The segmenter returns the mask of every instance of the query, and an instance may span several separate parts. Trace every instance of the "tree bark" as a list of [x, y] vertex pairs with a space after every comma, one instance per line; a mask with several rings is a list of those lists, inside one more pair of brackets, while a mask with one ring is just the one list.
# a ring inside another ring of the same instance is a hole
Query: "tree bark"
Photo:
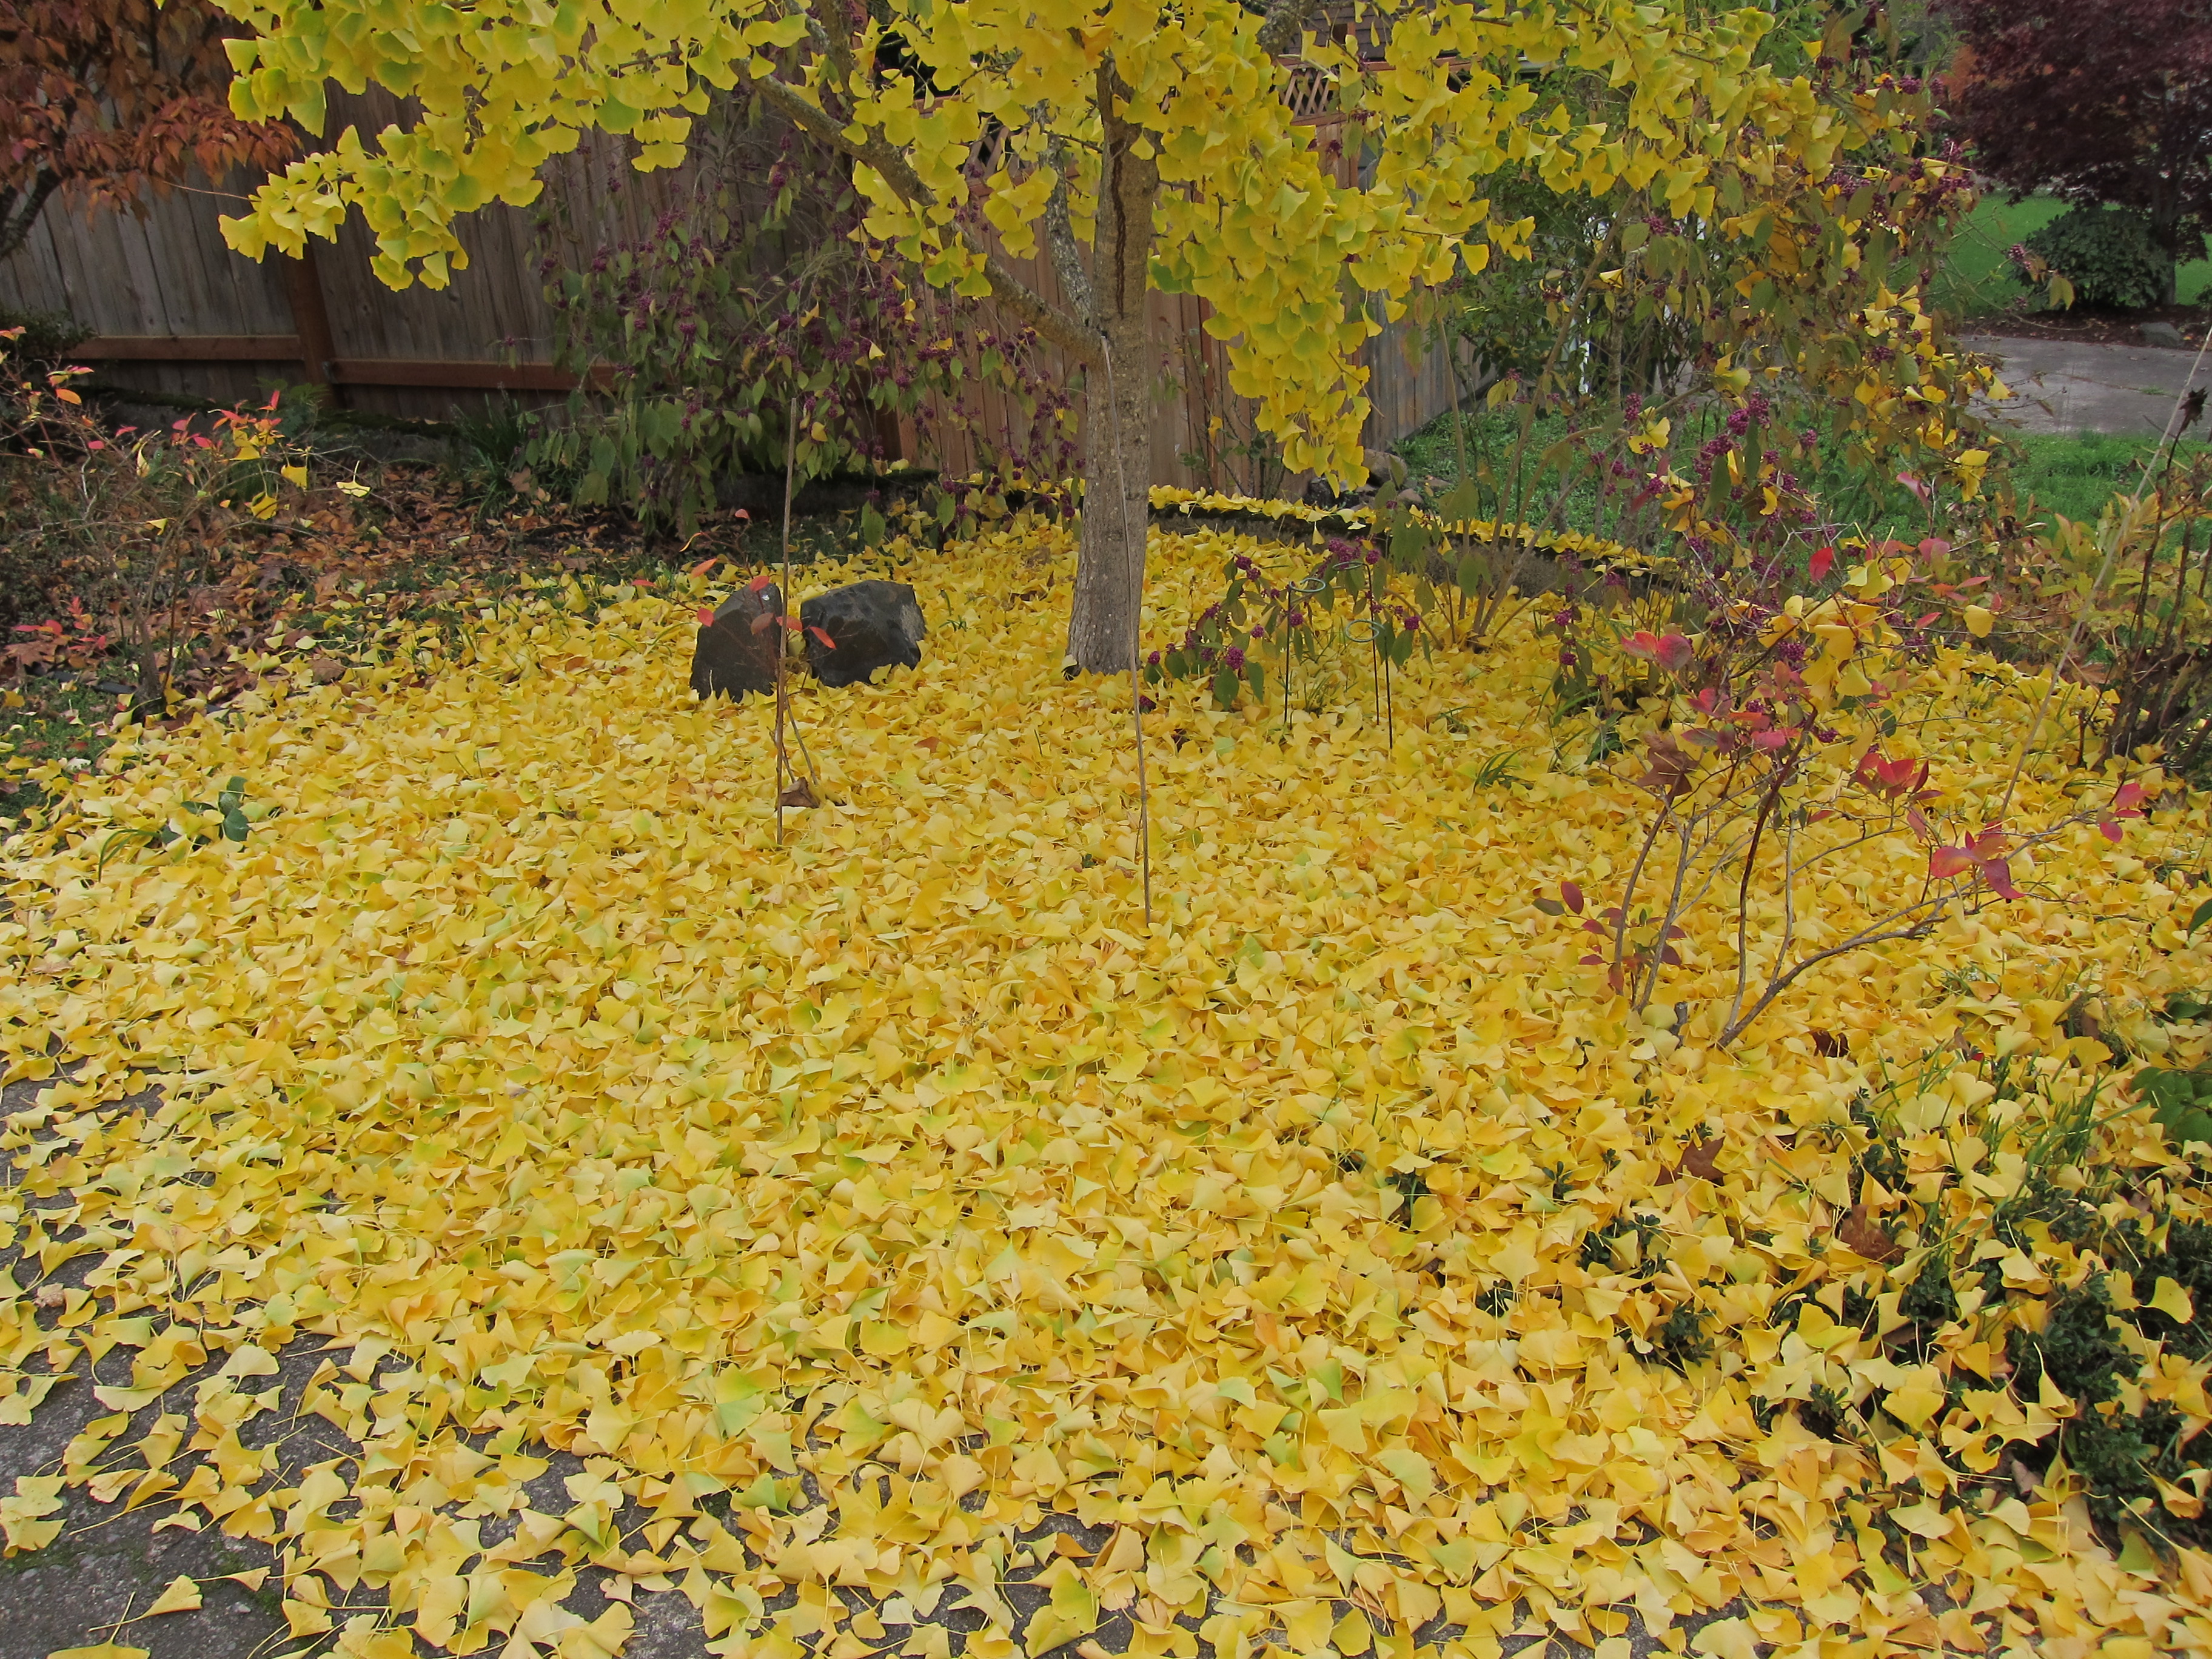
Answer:
[[1103, 362], [1086, 372], [1084, 397], [1084, 465], [1079, 561], [1067, 644], [1068, 657], [1085, 672], [1126, 672], [1139, 644], [1137, 635], [1144, 583], [1148, 525], [1151, 447], [1149, 333], [1140, 304], [1134, 318], [1118, 318], [1106, 325]]
[[20, 188], [6, 193], [3, 206], [0, 206], [0, 258], [9, 257], [21, 247], [46, 203], [60, 182], [58, 175], [41, 172], [29, 188]]
[[2164, 303], [2169, 306], [2178, 303], [2178, 273], [2183, 257], [2180, 205], [2176, 190], [2167, 187], [2158, 190], [2149, 217], [2152, 239], [2166, 257]]
[[1121, 118], [1118, 104], [1126, 92], [1109, 58], [1098, 71], [1098, 102], [1103, 121], [1102, 169], [1091, 270], [1091, 321], [1098, 334], [1098, 350], [1085, 380], [1083, 506], [1079, 526], [1079, 556], [1067, 644], [1068, 658], [1082, 672], [1106, 673], [1128, 671], [1139, 647], [1138, 631], [1145, 574], [1150, 482], [1152, 349], [1146, 307], [1154, 209], [1159, 185], [1156, 160], [1136, 153], [1141, 131]]

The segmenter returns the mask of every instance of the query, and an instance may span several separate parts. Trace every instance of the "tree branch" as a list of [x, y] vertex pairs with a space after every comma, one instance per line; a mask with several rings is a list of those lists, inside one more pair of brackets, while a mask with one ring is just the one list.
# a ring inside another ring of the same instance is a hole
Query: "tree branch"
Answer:
[[1044, 215], [1045, 241], [1063, 297], [1088, 332], [1096, 333], [1098, 323], [1094, 293], [1071, 219], [1064, 145], [1055, 139], [1048, 155], [1048, 164], [1054, 168], [1055, 180]]
[[[1949, 902], [1948, 894], [1926, 899], [1892, 913], [1890, 916], [1835, 945], [1806, 957], [1773, 980], [1750, 1009], [1729, 1022], [1716, 1039], [1717, 1046], [1726, 1048], [1752, 1025], [1783, 992], [1808, 969], [1840, 956], [1882, 943], [1926, 937]], [[1908, 925], [1889, 927], [1923, 910], [1930, 912]]]
[[57, 174], [41, 171], [28, 189], [19, 187], [5, 192], [6, 208], [0, 211], [0, 259], [11, 256], [23, 245], [46, 204], [60, 182]]
[[[746, 82], [775, 108], [809, 133], [878, 173], [902, 198], [917, 206], [936, 206], [937, 199], [901, 155], [877, 136], [857, 141], [848, 137], [845, 125], [772, 76]], [[1085, 365], [1094, 361], [1097, 343], [1077, 322], [1062, 313], [1009, 269], [1002, 256], [982, 243], [968, 228], [955, 223], [953, 229], [966, 246], [981, 259], [994, 299], [1030, 325], [1042, 336]]]

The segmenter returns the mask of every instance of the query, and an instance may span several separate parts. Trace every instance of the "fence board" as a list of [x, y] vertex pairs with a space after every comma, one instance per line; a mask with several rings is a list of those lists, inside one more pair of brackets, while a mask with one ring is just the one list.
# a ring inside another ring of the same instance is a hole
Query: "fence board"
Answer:
[[[557, 314], [545, 297], [538, 265], [550, 246], [563, 262], [589, 259], [595, 245], [646, 239], [697, 177], [697, 163], [646, 175], [629, 167], [624, 141], [595, 136], [547, 167], [548, 194], [558, 193], [576, 234], [565, 241], [550, 232], [541, 209], [490, 204], [455, 227], [470, 260], [446, 290], [385, 289], [369, 268], [374, 240], [356, 216], [317, 258], [340, 398], [351, 407], [433, 419], [482, 406], [485, 386], [502, 380], [529, 402], [558, 396], [550, 370]], [[143, 216], [51, 206], [24, 248], [0, 264], [0, 307], [67, 312], [104, 339], [176, 336], [165, 357], [110, 361], [103, 374], [112, 384], [229, 401], [252, 396], [261, 383], [308, 377], [297, 359], [190, 361], [195, 337], [258, 336], [258, 349], [277, 349], [269, 337], [296, 336], [283, 260], [246, 261], [223, 243], [217, 220], [242, 202], [242, 182], [226, 179], [225, 187], [174, 191], [146, 203]], [[1188, 295], [1152, 296], [1153, 358], [1143, 370], [1155, 383], [1151, 465], [1153, 482], [1249, 489], [1273, 482], [1294, 491], [1304, 479], [1272, 480], [1250, 458], [1224, 453], [1252, 435], [1253, 404], [1227, 392], [1227, 347], [1204, 332], [1205, 306]], [[1409, 363], [1396, 325], [1363, 349], [1372, 410], [1364, 436], [1370, 447], [1391, 443], [1449, 406], [1448, 367], [1441, 351]], [[331, 131], [352, 124], [369, 136], [410, 116], [402, 102], [374, 88], [362, 95], [332, 94]], [[1293, 83], [1292, 106], [1325, 146], [1341, 127], [1310, 75]], [[935, 447], [949, 470], [975, 465], [973, 438], [938, 422]], [[988, 388], [975, 401], [983, 430], [1001, 432], [1018, 412], [1010, 393]], [[1048, 300], [1058, 289], [1047, 258], [1008, 261]], [[1347, 182], [1356, 164], [1334, 144], [1329, 164]]]

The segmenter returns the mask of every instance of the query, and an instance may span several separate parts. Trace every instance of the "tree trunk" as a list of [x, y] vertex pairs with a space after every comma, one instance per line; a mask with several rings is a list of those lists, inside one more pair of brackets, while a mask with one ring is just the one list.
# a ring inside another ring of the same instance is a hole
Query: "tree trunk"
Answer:
[[45, 205], [61, 181], [55, 174], [41, 172], [29, 186], [17, 188], [0, 197], [0, 258], [9, 257], [21, 247]]
[[2164, 303], [2169, 306], [2178, 303], [2178, 273], [2182, 262], [2184, 237], [2181, 227], [2181, 207], [2178, 190], [2168, 183], [2156, 191], [2148, 219], [2153, 240], [2166, 255]]
[[1146, 311], [1150, 252], [1158, 179], [1156, 161], [1134, 153], [1139, 131], [1121, 118], [1116, 100], [1126, 93], [1109, 58], [1099, 70], [1099, 104], [1103, 119], [1104, 155], [1091, 273], [1091, 300], [1100, 337], [1099, 361], [1085, 371], [1084, 408], [1084, 477], [1079, 563], [1068, 638], [1068, 655], [1080, 671], [1102, 673], [1127, 672], [1133, 659], [1144, 584], [1150, 478], [1151, 422], [1149, 390], [1154, 372]]
[[1079, 525], [1079, 559], [1070, 623], [1068, 653], [1083, 672], [1101, 673], [1127, 672], [1135, 640], [1144, 584], [1148, 523], [1151, 446], [1149, 335], [1140, 306], [1138, 316], [1107, 328], [1103, 363], [1086, 371], [1085, 387], [1083, 504]]

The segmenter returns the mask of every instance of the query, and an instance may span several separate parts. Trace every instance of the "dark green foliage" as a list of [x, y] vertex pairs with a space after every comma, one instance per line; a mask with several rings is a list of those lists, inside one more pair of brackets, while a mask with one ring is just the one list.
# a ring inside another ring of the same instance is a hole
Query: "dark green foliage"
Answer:
[[1899, 1297], [1899, 1312], [1918, 1327], [1923, 1336], [1932, 1337], [1936, 1332], [1960, 1317], [1960, 1306], [1950, 1279], [1950, 1257], [1941, 1250], [1929, 1257], [1917, 1277]]
[[2170, 1350], [2196, 1360], [2212, 1355], [2212, 1320], [2207, 1317], [2208, 1308], [2212, 1308], [2212, 1224], [2176, 1221], [2170, 1224], [2164, 1250], [2142, 1257], [2134, 1273], [2137, 1297], [2148, 1300], [2160, 1278], [2172, 1279], [2191, 1297], [2196, 1316], [2185, 1325], [2161, 1310], [2143, 1304], [2133, 1311], [2131, 1317], [2142, 1334], [2164, 1342]]
[[22, 312], [0, 305], [0, 331], [21, 328], [24, 331], [8, 347], [11, 364], [25, 372], [42, 375], [47, 371], [65, 366], [70, 354], [94, 332], [60, 312]]
[[1693, 1304], [1686, 1302], [1676, 1305], [1653, 1333], [1652, 1342], [1660, 1357], [1674, 1370], [1685, 1371], [1692, 1364], [1711, 1358], [1713, 1346], [1705, 1331], [1705, 1316]]
[[480, 511], [491, 512], [517, 501], [532, 499], [537, 491], [566, 495], [574, 493], [580, 481], [572, 467], [563, 468], [543, 440], [546, 432], [544, 415], [504, 395], [489, 401], [480, 412], [457, 414], [452, 422], [447, 463], [465, 494], [478, 503]]
[[1657, 1246], [1662, 1226], [1658, 1218], [1624, 1212], [1605, 1224], [1585, 1234], [1579, 1247], [1579, 1262], [1585, 1271], [1602, 1274], [1632, 1271], [1645, 1279], [1653, 1277], [1664, 1267], [1665, 1256]]
[[2078, 304], [2130, 311], [2158, 306], [2166, 301], [2173, 261], [2154, 239], [2147, 218], [2124, 209], [2076, 206], [2027, 238], [2024, 246], [2065, 276], [2074, 287]]
[[[1493, 258], [1482, 272], [1459, 280], [1459, 331], [1491, 378], [1534, 378], [1544, 371], [1559, 331], [1554, 307], [1574, 300], [1587, 285], [1585, 275], [1611, 227], [1607, 203], [1581, 194], [1547, 188], [1532, 167], [1518, 165], [1504, 168], [1487, 182], [1493, 219], [1500, 222], [1534, 222], [1528, 259]], [[1578, 309], [1582, 325], [1559, 355], [1574, 361], [1562, 366], [1577, 379], [1594, 380], [1611, 343], [1601, 337], [1621, 325], [1601, 307], [1587, 302]], [[1637, 331], [1636, 343], [1651, 360], [1642, 366], [1646, 381], [1662, 380], [1695, 343], [1679, 323], [1671, 330], [1650, 324]]]
[[1402, 1224], [1411, 1225], [1413, 1208], [1419, 1200], [1431, 1194], [1424, 1172], [1418, 1170], [1392, 1171], [1382, 1176], [1382, 1185], [1398, 1193], [1403, 1200], [1395, 1217]]
[[[2212, 1451], [2203, 1434], [2185, 1443], [2182, 1419], [2168, 1403], [2154, 1401], [2136, 1415], [2106, 1407], [2120, 1393], [2120, 1380], [2136, 1374], [2139, 1362], [2112, 1330], [2113, 1309], [2105, 1279], [2100, 1274], [2053, 1300], [2044, 1332], [2032, 1336], [2016, 1328], [2007, 1340], [2014, 1392], [2024, 1400], [2035, 1399], [2044, 1374], [2082, 1409], [2063, 1429], [2057, 1449], [2086, 1486], [2090, 1514], [2110, 1540], [2123, 1520], [2137, 1521], [2165, 1542], [2201, 1544], [2212, 1535], [2203, 1517], [2190, 1521], [2160, 1507], [2153, 1476], [2177, 1485]], [[2164, 1250], [2138, 1256], [2134, 1275], [2139, 1297], [2148, 1297], [2157, 1277], [2173, 1278], [2199, 1303], [2212, 1289], [2212, 1225], [2177, 1221], [2170, 1226]], [[2201, 1317], [2185, 1326], [2158, 1310], [2139, 1305], [2123, 1316], [2145, 1335], [2165, 1340], [2175, 1351], [2196, 1358], [2209, 1351]]]
[[2014, 1391], [2023, 1400], [2037, 1399], [2042, 1377], [2047, 1374], [2058, 1390], [2084, 1407], [2116, 1397], [2120, 1376], [2134, 1375], [2136, 1358], [2120, 1342], [2109, 1325], [2113, 1309], [2104, 1276], [2092, 1276], [2081, 1288], [2063, 1292], [2051, 1303], [2045, 1328], [2038, 1334], [2015, 1328], [2007, 1337], [2007, 1357], [2012, 1367]]
[[1854, 1159], [1856, 1169], [1893, 1193], [1903, 1191], [1907, 1181], [1907, 1169], [1903, 1154], [1892, 1134], [1870, 1109], [1863, 1099], [1855, 1102], [1850, 1109], [1851, 1120], [1867, 1132], [1867, 1144]]
[[2160, 1506], [2154, 1478], [2176, 1484], [2212, 1451], [2203, 1434], [2183, 1442], [2184, 1419], [2168, 1402], [2154, 1401], [2139, 1415], [2089, 1411], [2068, 1424], [2063, 1439], [2064, 1456], [2087, 1487], [2089, 1514], [2108, 1537], [2115, 1537], [2124, 1519], [2150, 1527], [2164, 1543], [2202, 1546], [2212, 1534], [2204, 1517], [2180, 1518]]
[[1840, 1322], [1864, 1331], [1870, 1328], [1879, 1314], [1879, 1306], [1875, 1296], [1851, 1285], [1846, 1285], [1841, 1300]]
[[1834, 1440], [1839, 1437], [1849, 1407], [1844, 1397], [1826, 1384], [1815, 1384], [1811, 1390], [1810, 1398], [1798, 1407], [1799, 1419], [1808, 1431], [1823, 1439]]

